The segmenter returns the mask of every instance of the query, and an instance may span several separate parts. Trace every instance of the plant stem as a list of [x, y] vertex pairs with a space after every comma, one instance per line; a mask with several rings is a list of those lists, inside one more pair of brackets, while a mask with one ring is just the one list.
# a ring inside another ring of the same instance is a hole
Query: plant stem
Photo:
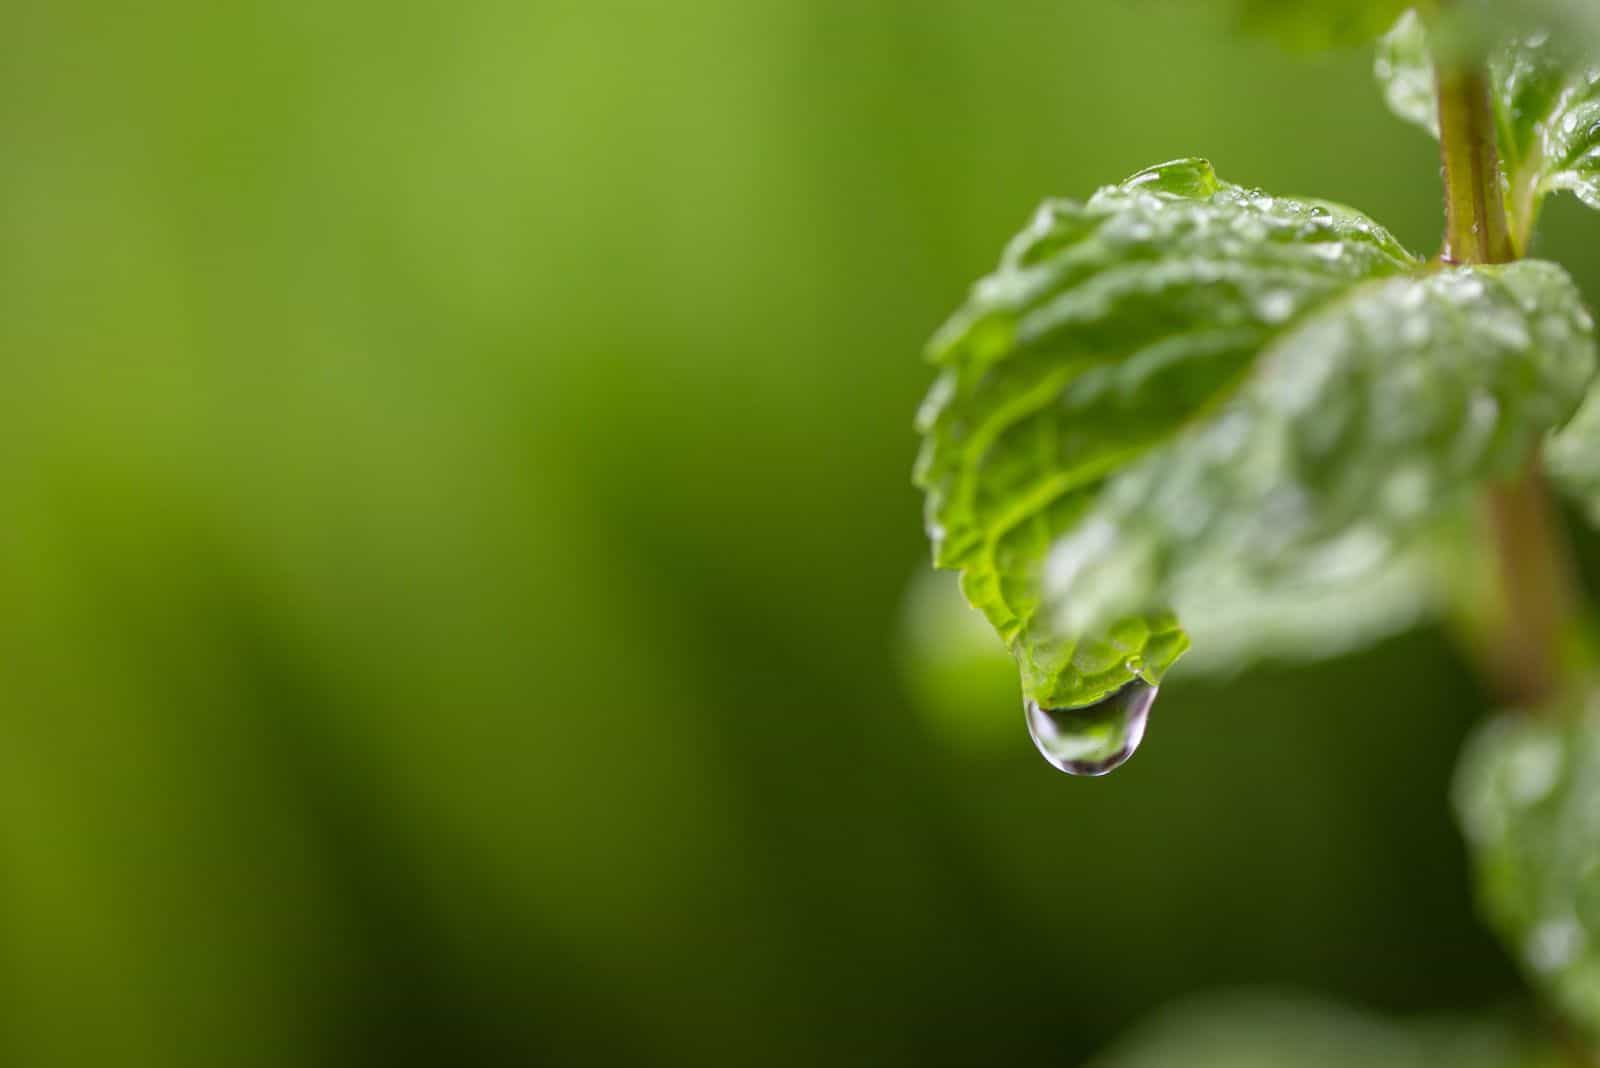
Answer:
[[1574, 607], [1567, 547], [1541, 476], [1536, 454], [1519, 479], [1487, 489], [1484, 504], [1492, 534], [1503, 610], [1495, 640], [1496, 675], [1504, 700], [1533, 712], [1557, 697], [1562, 683], [1562, 651]]
[[[1517, 479], [1487, 488], [1483, 506], [1492, 535], [1501, 604], [1498, 632], [1492, 635], [1492, 667], [1503, 699], [1530, 711], [1554, 698], [1562, 685], [1562, 647], [1574, 610], [1574, 583], [1567, 546], [1542, 478], [1537, 451]], [[1436, 66], [1446, 211], [1445, 262], [1452, 264], [1490, 264], [1511, 262], [1516, 256], [1507, 225], [1502, 179], [1487, 75], [1481, 65], [1454, 64]]]
[[1444, 258], [1447, 262], [1463, 264], [1507, 263], [1515, 259], [1504, 204], [1500, 166], [1487, 77], [1479, 67], [1440, 67], [1436, 72], [1447, 225]]

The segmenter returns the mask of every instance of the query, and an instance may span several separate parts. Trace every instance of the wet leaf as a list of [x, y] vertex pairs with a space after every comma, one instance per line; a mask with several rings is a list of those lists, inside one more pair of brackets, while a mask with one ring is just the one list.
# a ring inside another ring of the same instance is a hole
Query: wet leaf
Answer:
[[1578, 707], [1541, 716], [1504, 716], [1483, 726], [1466, 746], [1457, 776], [1455, 798], [1458, 815], [1475, 863], [1481, 909], [1522, 969], [1566, 1016], [1595, 1035], [1600, 1033], [1600, 704], [1592, 697]]
[[1580, 505], [1593, 525], [1600, 528], [1600, 392], [1592, 392], [1571, 421], [1550, 437], [1546, 451], [1546, 467], [1553, 483]]
[[1092, 1068], [1371, 1068], [1552, 1068], [1560, 1062], [1541, 1047], [1494, 1020], [1432, 1020], [1397, 1022], [1304, 995], [1261, 993], [1199, 995], [1161, 1011], [1093, 1063]]
[[1484, 269], [1430, 270], [1365, 215], [1325, 202], [1276, 197], [1222, 182], [1205, 161], [1185, 160], [1149, 169], [1080, 202], [1048, 202], [930, 347], [940, 372], [918, 419], [924, 442], [917, 469], [937, 565], [961, 570], [965, 595], [987, 616], [1020, 663], [1025, 697], [1051, 709], [1090, 704], [1137, 678], [1155, 684], [1189, 643], [1177, 620], [1241, 596], [1307, 597], [1375, 575], [1427, 529], [1452, 516], [1479, 479], [1513, 470], [1545, 432], [1570, 416], [1593, 372], [1594, 356], [1576, 291], [1559, 267], [1535, 262]]

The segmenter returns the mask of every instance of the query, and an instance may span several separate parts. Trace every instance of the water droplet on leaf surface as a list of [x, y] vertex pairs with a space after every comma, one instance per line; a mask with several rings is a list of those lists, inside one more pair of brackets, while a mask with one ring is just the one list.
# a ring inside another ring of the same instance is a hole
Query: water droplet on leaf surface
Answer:
[[1144, 736], [1150, 710], [1158, 693], [1157, 687], [1140, 679], [1135, 680], [1094, 704], [1072, 708], [1048, 709], [1031, 700], [1025, 703], [1026, 718], [1030, 735], [1040, 753], [1052, 766], [1073, 776], [1102, 776], [1125, 763], [1138, 748]]
[[1284, 290], [1274, 290], [1265, 294], [1257, 301], [1256, 312], [1263, 321], [1272, 324], [1282, 323], [1292, 315], [1295, 309], [1294, 295]]
[[1542, 973], [1554, 972], [1564, 968], [1574, 960], [1583, 949], [1585, 938], [1584, 932], [1578, 921], [1570, 916], [1554, 919], [1548, 919], [1538, 925], [1529, 936], [1524, 951], [1529, 964], [1536, 970]]

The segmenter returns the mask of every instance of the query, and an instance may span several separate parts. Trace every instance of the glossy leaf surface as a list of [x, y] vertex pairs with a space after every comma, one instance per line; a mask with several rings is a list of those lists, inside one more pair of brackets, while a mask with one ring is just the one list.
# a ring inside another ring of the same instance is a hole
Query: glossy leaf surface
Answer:
[[1082, 202], [1049, 202], [930, 347], [940, 373], [918, 419], [925, 440], [917, 468], [937, 565], [960, 569], [967, 598], [986, 614], [1019, 661], [1026, 698], [1054, 708], [1087, 704], [1138, 678], [1155, 684], [1188, 643], [1173, 612], [1202, 615], [1220, 597], [1306, 594], [1374, 574], [1418, 534], [1451, 513], [1476, 480], [1512, 469], [1546, 430], [1569, 417], [1594, 369], [1583, 312], [1568, 278], [1553, 265], [1529, 262], [1499, 269], [1430, 271], [1366, 216], [1330, 203], [1275, 197], [1222, 182], [1204, 161], [1184, 160], [1149, 169]]
[[1559, 1062], [1548, 1057], [1545, 1050], [1494, 1019], [1431, 1019], [1396, 1021], [1302, 995], [1258, 991], [1193, 996], [1159, 1012], [1093, 1062], [1091, 1068], [1448, 1068], [1554, 1068]]
[[1456, 808], [1477, 869], [1480, 903], [1488, 919], [1526, 973], [1573, 1022], [1600, 1034], [1600, 707], [1592, 701], [1565, 718], [1522, 715], [1497, 719], [1479, 730], [1464, 752], [1456, 784]]

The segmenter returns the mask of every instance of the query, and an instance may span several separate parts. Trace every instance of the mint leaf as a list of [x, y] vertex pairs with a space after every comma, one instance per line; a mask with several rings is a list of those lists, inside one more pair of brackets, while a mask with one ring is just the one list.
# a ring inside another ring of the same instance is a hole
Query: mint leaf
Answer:
[[1395, 1021], [1304, 995], [1263, 991], [1194, 995], [1160, 1011], [1091, 1063], [1091, 1068], [1434, 1068], [1513, 1068], [1554, 1063], [1543, 1059], [1544, 1051], [1495, 1019], [1435, 1019]]
[[1560, 269], [1548, 264], [1430, 272], [1372, 220], [1339, 205], [1270, 196], [1220, 181], [1205, 161], [1181, 160], [1144, 171], [1081, 202], [1050, 201], [929, 348], [941, 370], [918, 419], [924, 441], [917, 469], [937, 565], [961, 570], [965, 596], [989, 618], [1020, 664], [1026, 697], [1048, 708], [1091, 703], [1138, 677], [1156, 683], [1189, 643], [1172, 610], [1201, 617], [1214, 597], [1322, 590], [1370, 575], [1459, 503], [1474, 480], [1513, 468], [1543, 432], [1571, 414], [1594, 368], [1575, 290]]
[[1406, 11], [1379, 41], [1373, 69], [1390, 108], [1399, 117], [1426, 130], [1435, 137], [1439, 136], [1437, 94], [1427, 32], [1417, 11]]
[[1594, 369], [1577, 292], [1559, 267], [1527, 260], [1505, 268], [1455, 269], [1367, 283], [1325, 303], [1262, 350], [1251, 375], [1225, 409], [1122, 472], [1073, 534], [1059, 542], [1046, 569], [1045, 594], [1059, 627], [1070, 633], [1090, 632], [1156, 598], [1183, 616], [1203, 612], [1225, 595], [1336, 589], [1375, 573], [1400, 549], [1466, 501], [1478, 480], [1513, 473], [1544, 431], [1570, 417]]
[[1352, 582], [1311, 584], [1274, 588], [1214, 589], [1201, 611], [1182, 614], [1194, 647], [1180, 666], [1185, 677], [1198, 673], [1227, 677], [1261, 662], [1293, 663], [1341, 655], [1359, 650], [1442, 615], [1448, 607], [1455, 574], [1447, 565], [1463, 555], [1463, 523], [1441, 524], [1427, 538]]
[[1568, 719], [1502, 716], [1479, 729], [1464, 750], [1455, 787], [1456, 810], [1474, 859], [1480, 904], [1488, 920], [1530, 978], [1565, 1015], [1594, 1034], [1600, 1034], [1600, 717], [1600, 710], [1591, 698], [1587, 706], [1570, 710]]
[[1549, 438], [1545, 455], [1547, 471], [1553, 483], [1578, 503], [1584, 510], [1591, 523], [1600, 528], [1600, 389], [1592, 392], [1572, 420]]
[[[1554, 191], [1571, 191], [1590, 207], [1600, 209], [1600, 59], [1578, 44], [1587, 38], [1581, 33], [1552, 33], [1551, 27], [1566, 25], [1552, 4], [1534, 11], [1549, 22], [1535, 22], [1525, 10], [1520, 20], [1498, 35], [1490, 56], [1491, 88], [1507, 182], [1506, 206], [1517, 249], [1527, 249], [1543, 198]], [[1375, 69], [1391, 109], [1399, 116], [1437, 135], [1436, 97], [1428, 33], [1415, 12], [1407, 12], [1380, 42]], [[1450, 28], [1454, 36], [1484, 36], [1483, 29], [1467, 30], [1458, 25]]]

